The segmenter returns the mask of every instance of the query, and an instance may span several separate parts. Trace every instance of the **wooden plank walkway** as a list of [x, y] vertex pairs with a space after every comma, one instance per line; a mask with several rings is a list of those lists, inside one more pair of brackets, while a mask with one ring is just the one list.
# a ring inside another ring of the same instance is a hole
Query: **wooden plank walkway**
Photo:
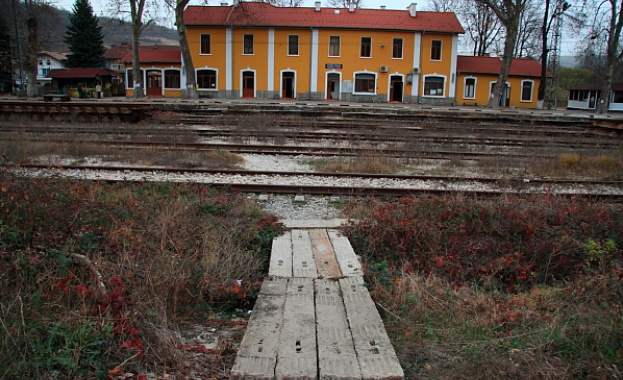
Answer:
[[403, 372], [374, 303], [363, 283], [363, 275], [360, 264], [347, 239], [334, 230], [316, 229], [296, 229], [274, 239], [270, 263], [269, 277], [263, 284], [254, 308], [231, 374], [231, 379], [326, 380], [395, 380], [404, 379]]

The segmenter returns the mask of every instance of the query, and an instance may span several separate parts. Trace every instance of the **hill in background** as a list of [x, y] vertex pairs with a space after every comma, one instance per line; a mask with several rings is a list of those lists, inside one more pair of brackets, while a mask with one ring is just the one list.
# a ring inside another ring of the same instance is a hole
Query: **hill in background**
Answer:
[[[68, 46], [63, 40], [69, 21], [70, 12], [52, 7], [52, 14], [45, 17], [46, 19], [42, 24], [41, 50], [55, 51], [60, 52], [68, 52]], [[102, 31], [104, 36], [104, 43], [106, 47], [123, 43], [131, 43], [131, 24], [122, 20], [105, 17], [99, 17], [99, 23], [102, 27]], [[176, 30], [154, 24], [143, 30], [141, 38], [141, 44], [146, 45], [179, 45]]]

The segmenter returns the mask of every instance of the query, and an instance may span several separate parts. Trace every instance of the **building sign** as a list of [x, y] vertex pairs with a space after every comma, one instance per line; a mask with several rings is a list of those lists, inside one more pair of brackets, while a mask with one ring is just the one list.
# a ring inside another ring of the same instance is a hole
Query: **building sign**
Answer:
[[342, 64], [325, 64], [325, 68], [328, 69], [342, 69]]

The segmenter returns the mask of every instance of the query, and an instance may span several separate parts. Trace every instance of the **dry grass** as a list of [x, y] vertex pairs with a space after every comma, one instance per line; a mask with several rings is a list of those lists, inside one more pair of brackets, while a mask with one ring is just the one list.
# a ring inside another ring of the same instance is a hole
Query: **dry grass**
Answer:
[[390, 284], [376, 282], [373, 288], [373, 297], [385, 312], [390, 333], [408, 378], [453, 379], [613, 379], [622, 377], [623, 352], [620, 338], [623, 333], [621, 296], [623, 292], [623, 285], [617, 276], [587, 277], [555, 287], [533, 288], [527, 292], [514, 295], [491, 293], [477, 287], [467, 286], [457, 288], [434, 276], [425, 277], [403, 273]]
[[334, 173], [356, 173], [379, 174], [389, 174], [398, 172], [401, 168], [401, 165], [394, 159], [387, 158], [367, 157], [355, 157], [351, 159], [343, 159], [319, 160], [312, 163], [313, 167], [317, 172]]
[[573, 178], [579, 176], [598, 179], [623, 179], [623, 157], [618, 157], [607, 155], [583, 156], [576, 154], [563, 154], [557, 158], [550, 160], [536, 159], [531, 161], [527, 166], [527, 170], [536, 175], [552, 177], [569, 177]]
[[52, 165], [57, 164], [60, 160], [69, 161], [73, 164], [80, 164], [87, 158], [100, 158], [105, 161], [113, 161], [136, 165], [151, 165], [186, 168], [236, 168], [245, 161], [243, 157], [225, 150], [196, 150], [192, 151], [179, 149], [178, 150], [145, 148], [136, 149], [110, 148], [105, 144], [69, 142], [39, 142], [26, 139], [0, 143], [0, 150], [5, 160], [12, 162], [31, 162], [36, 160], [41, 163]]

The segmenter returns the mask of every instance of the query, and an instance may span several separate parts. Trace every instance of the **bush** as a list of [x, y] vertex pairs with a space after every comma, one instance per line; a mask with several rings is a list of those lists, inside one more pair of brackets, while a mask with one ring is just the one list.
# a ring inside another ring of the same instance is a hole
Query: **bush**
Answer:
[[[510, 292], [529, 287], [535, 284], [549, 284], [556, 280], [570, 280], [585, 272], [588, 255], [585, 245], [589, 238], [598, 241], [613, 241], [614, 247], [608, 257], [610, 265], [621, 266], [623, 241], [623, 209], [620, 205], [598, 204], [586, 200], [545, 196], [511, 197], [488, 201], [458, 197], [430, 198], [405, 198], [389, 203], [370, 201], [369, 214], [346, 226], [346, 231], [356, 251], [363, 255], [368, 266], [386, 260], [391, 269], [426, 274], [434, 273], [458, 285], [475, 282]], [[352, 208], [361, 211], [361, 205], [353, 205]]]
[[[274, 216], [265, 213], [241, 195], [218, 192], [204, 186], [168, 183], [120, 183], [110, 184], [88, 181], [39, 180], [13, 177], [4, 172], [0, 176], [0, 311], [6, 333], [0, 340], [0, 373], [25, 378], [45, 378], [52, 370], [62, 378], [96, 377], [105, 378], [123, 363], [125, 368], [145, 368], [163, 360], [174, 366], [180, 357], [173, 334], [175, 322], [185, 318], [204, 318], [214, 312], [230, 311], [235, 308], [251, 308], [268, 263], [267, 256], [272, 238], [282, 231]], [[55, 354], [45, 354], [46, 362], [39, 360], [43, 350], [52, 350]]]

